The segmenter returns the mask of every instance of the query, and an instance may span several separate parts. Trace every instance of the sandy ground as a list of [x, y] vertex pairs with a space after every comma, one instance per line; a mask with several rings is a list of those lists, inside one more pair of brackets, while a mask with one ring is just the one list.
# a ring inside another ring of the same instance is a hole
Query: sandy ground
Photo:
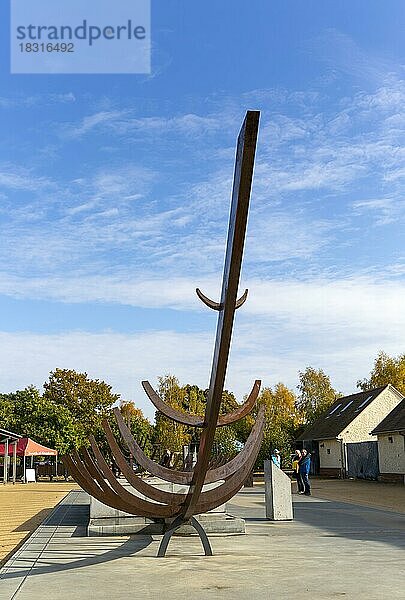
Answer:
[[23, 484], [19, 483], [0, 485], [0, 565], [4, 563], [7, 556], [19, 546], [25, 538], [35, 530], [58, 502], [71, 490], [78, 488], [77, 484], [62, 482], [38, 482], [40, 483]]
[[[313, 496], [318, 498], [343, 502], [347, 502], [369, 507], [380, 508], [405, 514], [405, 485], [379, 483], [374, 481], [354, 480], [345, 480], [323, 479], [313, 478], [311, 482]], [[295, 485], [292, 490], [295, 491]]]

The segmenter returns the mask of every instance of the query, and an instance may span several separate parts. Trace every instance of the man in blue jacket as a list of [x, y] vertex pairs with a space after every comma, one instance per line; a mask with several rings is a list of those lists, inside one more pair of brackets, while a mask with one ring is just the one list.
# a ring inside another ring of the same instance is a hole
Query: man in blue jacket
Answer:
[[311, 456], [306, 449], [302, 449], [302, 457], [299, 463], [299, 471], [301, 475], [304, 486], [304, 494], [308, 496], [311, 495], [311, 490], [308, 476], [309, 476], [311, 460]]

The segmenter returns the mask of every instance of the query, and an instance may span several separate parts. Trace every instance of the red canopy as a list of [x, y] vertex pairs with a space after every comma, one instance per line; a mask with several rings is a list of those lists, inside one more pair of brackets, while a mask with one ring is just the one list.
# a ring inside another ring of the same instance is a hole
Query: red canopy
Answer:
[[[53, 449], [48, 448], [36, 442], [29, 438], [20, 438], [17, 443], [17, 456], [57, 456], [57, 451]], [[0, 456], [5, 456], [5, 444], [1, 442], [0, 447]], [[9, 450], [8, 452], [9, 456], [13, 456], [13, 448], [14, 444], [10, 442], [9, 445]]]

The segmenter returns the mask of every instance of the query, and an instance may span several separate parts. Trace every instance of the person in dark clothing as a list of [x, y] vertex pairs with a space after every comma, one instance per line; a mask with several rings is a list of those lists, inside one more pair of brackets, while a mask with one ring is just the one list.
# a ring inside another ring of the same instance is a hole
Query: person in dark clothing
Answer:
[[172, 455], [172, 454], [168, 448], [165, 452], [160, 463], [163, 466], [169, 468], [171, 467]]
[[304, 493], [304, 486], [303, 484], [301, 475], [299, 471], [299, 466], [301, 458], [301, 451], [297, 449], [293, 457], [292, 461], [293, 477], [297, 482], [297, 488], [298, 486], [297, 492], [300, 493]]
[[311, 456], [306, 449], [302, 449], [302, 456], [299, 465], [299, 472], [301, 476], [304, 487], [304, 495], [311, 495], [311, 491], [309, 479], [310, 466], [311, 462]]

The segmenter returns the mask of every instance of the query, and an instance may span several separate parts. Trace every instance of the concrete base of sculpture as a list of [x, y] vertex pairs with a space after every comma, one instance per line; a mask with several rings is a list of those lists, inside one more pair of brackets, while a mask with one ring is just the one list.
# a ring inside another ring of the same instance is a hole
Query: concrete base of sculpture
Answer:
[[266, 518], [273, 521], [288, 520], [293, 520], [292, 498], [291, 489], [291, 480], [284, 472], [271, 461], [267, 460], [264, 464], [265, 490]]
[[[173, 519], [168, 519], [164, 522], [156, 522], [147, 518], [130, 514], [107, 506], [91, 496], [90, 505], [90, 518], [87, 532], [90, 537], [134, 534], [149, 535], [159, 535], [164, 533], [166, 526]], [[222, 505], [212, 511], [195, 516], [204, 528], [207, 534], [245, 534], [245, 521], [241, 518], [226, 514], [226, 505]], [[145, 480], [151, 485], [169, 492], [186, 493], [188, 488], [184, 486], [170, 483], [154, 477], [150, 477]], [[185, 525], [176, 530], [176, 535], [196, 535], [195, 528]], [[119, 482], [132, 493], [140, 497], [144, 497], [124, 481]], [[217, 487], [221, 482], [218, 482], [204, 486], [204, 491]]]

